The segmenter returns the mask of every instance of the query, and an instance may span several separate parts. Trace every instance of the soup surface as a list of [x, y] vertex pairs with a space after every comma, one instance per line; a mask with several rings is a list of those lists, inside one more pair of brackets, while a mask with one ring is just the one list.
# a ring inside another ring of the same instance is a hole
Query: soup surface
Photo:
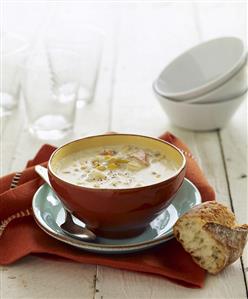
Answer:
[[118, 189], [139, 187], [160, 182], [174, 175], [178, 168], [178, 166], [171, 161], [169, 161], [163, 153], [154, 150], [142, 148], [135, 145], [112, 145], [114, 146], [92, 148], [74, 153], [63, 158], [56, 166], [56, 174], [64, 180], [76, 185], [94, 188], [114, 188]]

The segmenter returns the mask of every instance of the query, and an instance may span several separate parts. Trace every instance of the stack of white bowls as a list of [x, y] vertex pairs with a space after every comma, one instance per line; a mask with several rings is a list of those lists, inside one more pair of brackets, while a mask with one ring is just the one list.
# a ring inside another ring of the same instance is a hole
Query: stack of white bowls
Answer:
[[190, 49], [179, 56], [166, 66], [154, 83], [153, 88], [156, 96], [171, 122], [180, 127], [192, 130], [204, 131], [218, 129], [224, 127], [242, 102], [246, 98], [247, 86], [247, 52], [243, 41], [236, 37], [221, 37], [200, 44]]

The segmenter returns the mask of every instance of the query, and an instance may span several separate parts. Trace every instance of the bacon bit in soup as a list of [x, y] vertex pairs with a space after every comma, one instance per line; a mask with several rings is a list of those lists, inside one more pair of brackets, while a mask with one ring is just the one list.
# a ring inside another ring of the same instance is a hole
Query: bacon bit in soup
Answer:
[[145, 151], [140, 149], [141, 150], [136, 151], [138, 152], [133, 153], [131, 157], [135, 158], [136, 159], [141, 163], [147, 166], [149, 165], [147, 154], [146, 155]]
[[102, 155], [107, 155], [112, 156], [116, 154], [117, 152], [114, 150], [108, 149], [107, 151], [106, 149], [104, 150], [99, 154]]
[[161, 153], [159, 152], [155, 152], [154, 156], [157, 157], [161, 156]]

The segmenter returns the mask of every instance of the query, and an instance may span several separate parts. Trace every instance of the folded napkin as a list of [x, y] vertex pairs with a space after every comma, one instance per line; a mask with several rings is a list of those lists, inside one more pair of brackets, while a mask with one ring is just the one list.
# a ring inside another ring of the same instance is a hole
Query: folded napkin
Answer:
[[[185, 252], [181, 245], [174, 239], [167, 242], [154, 248], [136, 253], [119, 255], [105, 255], [90, 253], [73, 247], [57, 240], [49, 236], [38, 227], [33, 218], [31, 205], [33, 196], [40, 185], [44, 183], [34, 171], [34, 165], [41, 164], [45, 165], [55, 148], [49, 145], [44, 145], [39, 151], [33, 160], [29, 161], [25, 170], [22, 172], [13, 173], [0, 179], [0, 265], [6, 265], [11, 264], [25, 256], [32, 254], [38, 254], [45, 257], [49, 254], [51, 258], [60, 257], [65, 258], [75, 262], [102, 265], [110, 267], [161, 275], [179, 284], [189, 287], [203, 287], [205, 276], [205, 271], [195, 264], [189, 254]], [[208, 183], [194, 158], [187, 147], [177, 138], [169, 133], [165, 133], [160, 138], [173, 144], [183, 151], [187, 160], [187, 166], [186, 177], [194, 183], [198, 188], [202, 196], [203, 201], [214, 200], [215, 198], [214, 191]]]

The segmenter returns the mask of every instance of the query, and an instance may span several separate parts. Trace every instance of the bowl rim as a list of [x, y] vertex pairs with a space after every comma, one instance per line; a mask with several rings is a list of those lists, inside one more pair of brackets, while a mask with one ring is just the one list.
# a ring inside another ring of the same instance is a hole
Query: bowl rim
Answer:
[[[179, 148], [172, 144], [159, 138], [152, 137], [144, 135], [137, 134], [117, 133], [108, 133], [106, 134], [93, 135], [89, 136], [80, 138], [69, 142], [64, 144], [56, 149], [52, 154], [49, 159], [47, 166], [48, 170], [48, 173], [53, 176], [58, 180], [63, 183], [67, 184], [73, 187], [74, 188], [76, 188], [84, 190], [102, 192], [126, 192], [135, 191], [162, 185], [163, 184], [170, 181], [179, 175], [186, 167], [186, 163], [187, 161], [185, 156], [182, 151]], [[178, 152], [181, 156], [183, 160], [182, 159], [182, 164], [176, 172], [171, 176], [165, 180], [160, 181], [157, 183], [146, 185], [140, 187], [124, 188], [99, 188], [80, 186], [76, 184], [74, 184], [62, 179], [57, 175], [56, 175], [51, 166], [51, 164], [52, 160], [57, 153], [63, 148], [70, 145], [70, 144], [84, 140], [95, 138], [104, 137], [109, 137], [114, 135], [123, 136], [127, 136], [140, 137], [155, 140], [153, 141], [160, 142], [166, 144]]]
[[[161, 93], [161, 95], [179, 100], [178, 97], [197, 97], [202, 95], [208, 92], [217, 87], [229, 79], [238, 70], [236, 69], [241, 69], [247, 58], [247, 52], [246, 47], [244, 42], [241, 38], [234, 36], [222, 36], [224, 37], [219, 37], [202, 42], [186, 50], [177, 56], [170, 62], [168, 63], [160, 73], [157, 79], [155, 80], [154, 85], [156, 85], [163, 72], [170, 66], [176, 62], [179, 58], [195, 49], [203, 47], [208, 44], [210, 44], [213, 42], [224, 40], [235, 40], [240, 43], [242, 49], [242, 53], [235, 63], [227, 70], [208, 82], [201, 85], [197, 87], [189, 89], [185, 91], [177, 92], [166, 92]], [[156, 86], [156, 90], [159, 90], [157, 88]]]
[[246, 90], [242, 93], [236, 96], [235, 97], [220, 101], [210, 102], [205, 102], [199, 103], [183, 101], [181, 102], [175, 101], [172, 99], [166, 97], [159, 94], [155, 91], [155, 96], [160, 98], [157, 100], [166, 101], [167, 101], [176, 105], [186, 107], [184, 106], [191, 107], [202, 107], [200, 106], [207, 108], [205, 107], [216, 106], [214, 107], [224, 105], [225, 103], [229, 103], [233, 101], [237, 101], [239, 100], [246, 95], [248, 96], [248, 88], [246, 88]]
[[[238, 94], [231, 98], [228, 98], [224, 100], [207, 102], [202, 101], [206, 95], [208, 95], [215, 92], [220, 88], [221, 88], [231, 80], [241, 73], [244, 72], [244, 76], [247, 76], [246, 73], [248, 74], [248, 54], [247, 54], [245, 59], [244, 64], [240, 65], [242, 66], [236, 70], [231, 77], [224, 81], [219, 85], [208, 91], [198, 96], [195, 96], [191, 98], [183, 99], [174, 98], [170, 98], [164, 95], [158, 90], [157, 91], [156, 82], [158, 80], [155, 80], [152, 84], [152, 88], [154, 92], [155, 93], [172, 101], [180, 103], [190, 103], [194, 104], [197, 103], [201, 104], [208, 103], [212, 103], [229, 100], [233, 99], [240, 96], [242, 94]], [[198, 100], [200, 102], [195, 102]]]

